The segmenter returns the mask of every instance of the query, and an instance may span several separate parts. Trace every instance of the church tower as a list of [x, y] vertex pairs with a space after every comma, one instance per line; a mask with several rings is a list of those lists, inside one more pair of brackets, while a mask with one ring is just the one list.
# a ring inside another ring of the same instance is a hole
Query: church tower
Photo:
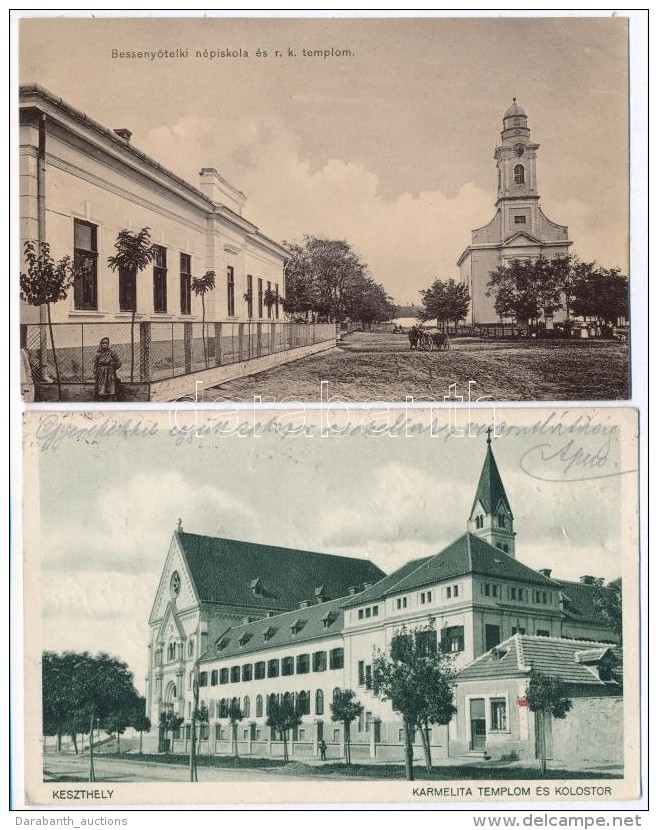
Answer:
[[571, 243], [568, 238], [568, 228], [553, 222], [544, 215], [540, 206], [536, 167], [539, 144], [531, 139], [527, 113], [513, 98], [512, 104], [503, 114], [503, 128], [494, 154], [497, 170], [496, 214], [488, 224], [472, 231], [472, 240], [459, 259], [460, 281], [467, 284], [471, 297], [471, 307], [468, 322], [472, 324], [488, 324], [501, 322], [494, 309], [494, 298], [486, 295], [489, 273], [515, 259], [535, 259], [540, 256], [550, 259], [559, 254], [567, 254]]
[[515, 559], [515, 533], [513, 529], [513, 515], [491, 447], [491, 428], [487, 432], [487, 450], [475, 497], [467, 525], [467, 530]]

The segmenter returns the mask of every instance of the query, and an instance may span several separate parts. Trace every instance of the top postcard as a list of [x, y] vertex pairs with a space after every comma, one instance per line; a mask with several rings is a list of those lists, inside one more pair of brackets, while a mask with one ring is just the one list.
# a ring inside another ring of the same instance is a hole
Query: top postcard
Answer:
[[21, 384], [27, 402], [156, 402], [181, 400], [282, 402], [443, 400], [552, 401], [622, 400], [630, 398], [630, 296], [645, 284], [645, 273], [629, 273], [629, 19], [617, 17], [571, 16], [523, 18], [106, 18], [22, 18], [19, 23]]

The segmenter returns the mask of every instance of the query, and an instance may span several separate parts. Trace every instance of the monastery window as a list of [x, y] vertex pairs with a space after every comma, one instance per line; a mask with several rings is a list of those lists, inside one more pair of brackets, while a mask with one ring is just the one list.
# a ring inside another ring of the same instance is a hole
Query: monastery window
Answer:
[[261, 318], [263, 317], [263, 279], [259, 277], [257, 281], [258, 293], [257, 299], [258, 301], [258, 317]]
[[242, 715], [246, 718], [250, 717], [250, 698], [246, 695], [243, 700]]
[[235, 287], [234, 270], [233, 266], [227, 266], [227, 310], [228, 316], [235, 316]]
[[282, 676], [291, 676], [294, 672], [294, 658], [291, 656], [287, 656], [282, 658], [281, 667], [281, 672]]
[[211, 673], [211, 686], [216, 686], [218, 683], [218, 670], [212, 670]]
[[253, 664], [244, 664], [242, 667], [242, 681], [251, 681], [253, 676]]
[[313, 654], [313, 672], [321, 672], [326, 670], [327, 666], [327, 655], [326, 651], [318, 651]]
[[74, 219], [74, 262], [77, 267], [74, 282], [74, 304], [76, 309], [85, 310], [94, 310], [98, 309], [97, 284], [97, 261], [98, 257], [97, 238], [97, 226], [81, 220]]
[[344, 655], [343, 648], [337, 648], [330, 651], [330, 669], [342, 669], [344, 664]]
[[153, 247], [154, 254], [153, 263], [153, 307], [155, 313], [166, 313], [167, 309], [167, 275], [166, 248], [155, 244]]
[[315, 715], [324, 715], [324, 697], [322, 689], [317, 689], [315, 696]]
[[255, 716], [258, 718], [263, 716], [263, 699], [262, 695], [257, 695], [256, 700], [256, 705]]
[[296, 674], [304, 674], [310, 671], [310, 654], [302, 654], [297, 656], [296, 663]]
[[256, 662], [254, 675], [256, 680], [264, 679], [266, 675], [266, 665], [264, 661]]
[[420, 604], [424, 605], [432, 602], [432, 591], [427, 591], [425, 592], [421, 592], [420, 597]]
[[221, 734], [222, 728], [220, 724], [216, 724], [215, 727], [215, 740], [217, 741], [221, 740]]
[[514, 184], [521, 185], [525, 183], [525, 167], [521, 164], [517, 164], [514, 168]]
[[180, 314], [191, 314], [191, 256], [187, 254], [181, 253], [180, 256]]
[[198, 678], [198, 683], [199, 687], [206, 687], [208, 684], [208, 673], [206, 672], [200, 672]]
[[396, 599], [396, 608], [397, 610], [406, 609], [407, 607], [408, 602], [407, 601], [407, 597], [400, 597]]
[[457, 598], [459, 594], [459, 588], [460, 587], [457, 585], [446, 587], [446, 598], [449, 599], [453, 598]]
[[228, 668], [223, 668], [219, 670], [219, 684], [225, 684], [229, 682], [229, 672]]
[[365, 661], [358, 661], [358, 685], [365, 685]]
[[450, 653], [457, 653], [464, 650], [464, 626], [444, 627], [441, 632], [441, 648], [443, 652]]
[[298, 699], [298, 707], [299, 711], [302, 715], [306, 715], [310, 714], [310, 692], [306, 691], [300, 691]]
[[267, 674], [268, 678], [277, 677], [279, 676], [279, 659], [278, 658], [274, 659], [269, 659], [267, 666]]
[[492, 698], [490, 701], [490, 731], [507, 731], [507, 706], [505, 698]]
[[231, 683], [238, 682], [240, 681], [240, 667], [241, 666], [237, 665], [230, 668], [230, 679]]

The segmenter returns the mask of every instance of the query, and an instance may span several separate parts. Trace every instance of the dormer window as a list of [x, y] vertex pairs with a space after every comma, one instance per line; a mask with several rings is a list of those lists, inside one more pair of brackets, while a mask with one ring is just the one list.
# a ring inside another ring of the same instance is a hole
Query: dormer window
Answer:
[[250, 590], [254, 596], [262, 596], [264, 592], [262, 582], [260, 578], [257, 578], [250, 581]]
[[268, 627], [263, 633], [263, 637], [266, 642], [270, 640], [273, 637], [277, 630], [277, 628], [273, 626], [268, 626]]
[[229, 638], [221, 638], [221, 639], [217, 641], [216, 646], [217, 650], [220, 651], [225, 649], [228, 645], [230, 641]]
[[245, 646], [249, 641], [252, 637], [252, 633], [250, 632], [244, 632], [240, 638], [239, 639], [239, 643], [241, 647]]
[[327, 612], [322, 618], [323, 628], [328, 629], [326, 628], [330, 627], [337, 618], [338, 615], [334, 612]]
[[523, 185], [525, 182], [525, 169], [522, 164], [518, 164], [514, 166], [514, 184], [519, 185]]
[[297, 618], [290, 626], [292, 634], [295, 635], [302, 630], [306, 623], [306, 621], [301, 619]]

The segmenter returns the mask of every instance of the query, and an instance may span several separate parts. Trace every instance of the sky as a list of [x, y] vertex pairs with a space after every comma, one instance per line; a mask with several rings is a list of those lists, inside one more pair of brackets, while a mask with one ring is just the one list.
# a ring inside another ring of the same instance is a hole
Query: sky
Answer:
[[[369, 265], [371, 276], [400, 304], [419, 300], [419, 291], [437, 278], [457, 277], [456, 261], [470, 241], [470, 231], [487, 223], [494, 214], [496, 172], [493, 155], [502, 127], [502, 116], [514, 96], [527, 112], [532, 139], [540, 143], [537, 167], [542, 209], [552, 221], [568, 225], [574, 254], [607, 267], [628, 268], [628, 121], [627, 22], [622, 18], [570, 18], [412, 19], [250, 19], [25, 19], [20, 22], [20, 82], [38, 82], [104, 126], [130, 128], [134, 145], [195, 185], [200, 167], [211, 166], [248, 195], [245, 215], [276, 241], [299, 240], [305, 234], [347, 239]], [[155, 60], [112, 57], [112, 52], [155, 52]], [[349, 57], [303, 56], [303, 51], [349, 51]], [[188, 58], [157, 58], [158, 51], [187, 50]], [[247, 52], [249, 57], [203, 57], [223, 50]]]
[[[170, 542], [179, 518], [187, 532], [371, 559], [387, 573], [412, 559], [439, 552], [465, 531], [486, 449], [485, 437], [432, 437], [427, 434], [363, 436], [361, 414], [352, 415], [353, 435], [326, 437], [283, 437], [275, 432], [243, 438], [208, 435], [175, 440], [170, 434], [164, 412], [164, 427], [149, 438], [93, 437], [82, 434], [36, 450], [39, 480], [26, 507], [26, 522], [37, 517], [40, 533], [32, 551], [41, 569], [42, 649], [107, 651], [126, 660], [143, 690], [149, 615]], [[622, 554], [636, 562], [636, 548], [622, 541], [632, 523], [620, 489], [633, 477], [612, 474], [629, 467], [620, 461], [616, 433], [610, 441], [608, 466], [583, 471], [539, 462], [536, 447], [547, 439], [558, 452], [568, 441], [507, 432], [494, 440], [493, 448], [514, 516], [517, 559], [534, 568], [550, 567], [557, 578], [577, 580], [584, 572], [611, 580], [622, 574]], [[49, 420], [86, 426], [118, 417], [147, 425], [159, 417], [156, 413], [120, 415], [87, 414], [71, 416], [48, 415]], [[507, 414], [508, 425], [544, 421], [546, 411]], [[608, 438], [595, 435], [575, 441], [589, 452], [597, 452]], [[621, 414], [609, 409], [600, 417], [619, 424]], [[579, 410], [551, 422], [574, 423]], [[36, 416], [26, 430], [31, 436]]]

